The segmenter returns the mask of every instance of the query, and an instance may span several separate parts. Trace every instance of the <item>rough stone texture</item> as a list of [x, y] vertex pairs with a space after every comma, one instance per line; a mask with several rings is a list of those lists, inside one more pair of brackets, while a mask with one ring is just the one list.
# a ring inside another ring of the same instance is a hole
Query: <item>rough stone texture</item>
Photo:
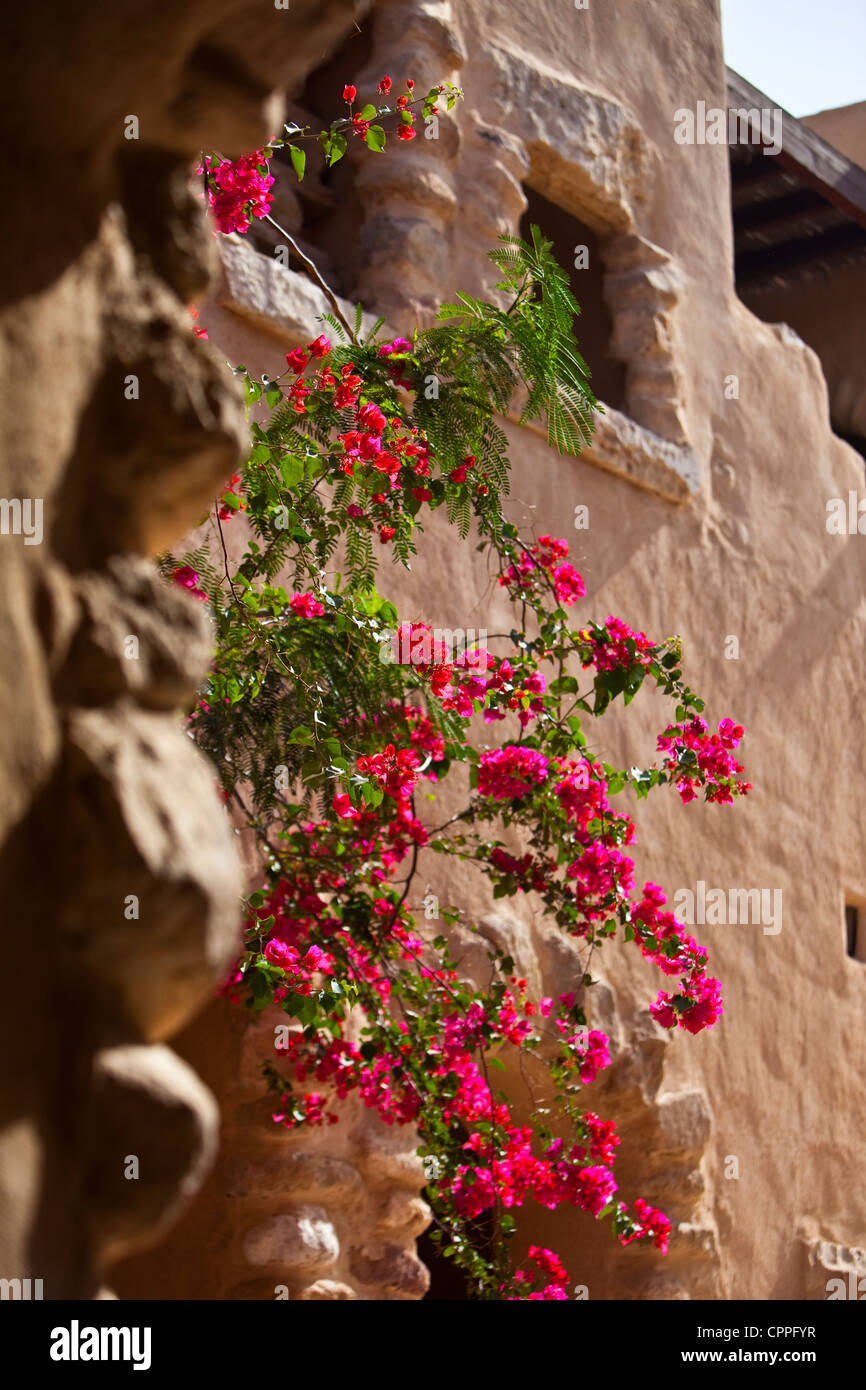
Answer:
[[317, 1301], [354, 1300], [358, 1297], [352, 1287], [332, 1280], [318, 1280], [300, 1292], [298, 1298], [303, 1301]]
[[[161, 1039], [175, 1031], [202, 997], [236, 941], [238, 875], [230, 835], [213, 796], [211, 771], [171, 719], [121, 703], [116, 707], [71, 712], [58, 771], [32, 816], [34, 828], [52, 837], [54, 863], [64, 889], [54, 909], [51, 933], [58, 967], [88, 1019], [88, 1030], [97, 1037], [119, 1027], [130, 1036]], [[70, 808], [52, 835], [51, 826], [58, 805]]]
[[[866, 1205], [856, 1182], [866, 1141], [862, 1094], [866, 969], [845, 954], [844, 895], [866, 902], [862, 781], [865, 626], [862, 537], [827, 535], [826, 500], [863, 492], [863, 459], [831, 433], [826, 363], [790, 327], [760, 322], [734, 293], [728, 150], [674, 143], [674, 110], [725, 104], [725, 77], [717, 8], [707, 0], [675, 0], [664, 9], [629, 0], [574, 11], [569, 7], [470, 0], [455, 6], [388, 0], [376, 8], [374, 69], [443, 77], [456, 70], [468, 98], [437, 146], [406, 151], [362, 191], [366, 217], [358, 288], [401, 329], [459, 290], [489, 293], [494, 279], [484, 254], [500, 231], [514, 233], [525, 206], [524, 181], [598, 231], [608, 259], [615, 336], [630, 371], [626, 411], [606, 413], [593, 446], [577, 462], [551, 454], [541, 433], [508, 423], [515, 473], [508, 515], [523, 527], [568, 537], [589, 592], [579, 615], [617, 613], [649, 634], [684, 636], [691, 684], [710, 696], [713, 718], [732, 713], [749, 728], [743, 751], [756, 792], [732, 810], [656, 795], [636, 808], [638, 882], [652, 877], [668, 890], [707, 885], [782, 889], [783, 931], [766, 936], [759, 925], [694, 927], [725, 987], [726, 1013], [717, 1028], [696, 1038], [663, 1033], [646, 1013], [662, 979], [627, 943], [608, 944], [592, 968], [605, 982], [591, 996], [591, 1022], [611, 1034], [613, 1065], [587, 1102], [621, 1124], [620, 1195], [663, 1205], [676, 1224], [670, 1257], [634, 1245], [624, 1252], [581, 1213], [523, 1212], [520, 1239], [553, 1246], [592, 1298], [800, 1298], [858, 1260], [826, 1249], [855, 1252], [866, 1244]], [[116, 1280], [126, 1295], [272, 1298], [279, 1282], [296, 1298], [419, 1297], [424, 1285], [408, 1258], [421, 1220], [409, 1141], [347, 1106], [343, 1124], [318, 1135], [289, 1138], [269, 1126], [254, 1063], [268, 1049], [268, 1019], [255, 1028], [216, 1004], [177, 1043], [221, 1098], [225, 1153], [200, 1200], [156, 1255], [126, 1261]], [[240, 248], [224, 249], [228, 284], [270, 287], [212, 301], [202, 315], [224, 355], [272, 374], [286, 348], [317, 332], [315, 298], [291, 272], [249, 267]], [[581, 972], [577, 954], [526, 900], [492, 903], [466, 868], [422, 861], [413, 907], [428, 888], [509, 949], [536, 995], [572, 989]], [[404, 618], [502, 632], [507, 610], [469, 547], [458, 551], [432, 523], [411, 574], [383, 574], [379, 586], [398, 600]], [[305, 1204], [323, 1208], [338, 1236], [340, 1259], [323, 1280], [287, 1267], [269, 1280], [251, 1277], [243, 1240], [261, 1224]], [[669, 708], [646, 691], [623, 717], [605, 716], [596, 744], [615, 765], [650, 762]], [[841, 276], [811, 306], [826, 343], [841, 322], [847, 370], [862, 391], [863, 335]], [[468, 971], [485, 969], [484, 944], [464, 933], [459, 940]], [[504, 1080], [517, 1107], [528, 1105], [524, 1081], [509, 1070]], [[589, 530], [572, 529], [576, 505], [589, 507]], [[739, 399], [724, 397], [728, 375], [739, 376]], [[420, 153], [422, 178], [411, 183], [409, 156]], [[725, 656], [728, 636], [739, 639], [738, 659]], [[450, 813], [447, 783], [435, 813]]]
[[217, 1001], [176, 1040], [176, 1045], [216, 1091], [223, 1116], [224, 1144], [220, 1159], [201, 1196], [162, 1246], [118, 1265], [113, 1276], [120, 1295], [169, 1298], [331, 1300], [418, 1299], [426, 1291], [429, 1275], [415, 1253], [415, 1238], [429, 1224], [430, 1212], [419, 1196], [424, 1183], [423, 1167], [414, 1152], [412, 1130], [389, 1129], [355, 1100], [343, 1104], [341, 1123], [309, 1134], [292, 1135], [271, 1121], [273, 1106], [262, 1093], [261, 1061], [278, 1062], [274, 1029], [286, 1021], [278, 1009], [266, 1010], [258, 1021]]
[[132, 555], [110, 557], [104, 572], [88, 571], [77, 577], [71, 589], [53, 588], [51, 572], [46, 574], [43, 598], [44, 629], [51, 651], [62, 645], [55, 638], [64, 621], [63, 603], [71, 596], [75, 605], [75, 626], [69, 634], [60, 668], [54, 675], [54, 686], [71, 703], [82, 707], [104, 704], [107, 698], [128, 695], [145, 708], [170, 710], [192, 701], [202, 670], [207, 668], [212, 646], [212, 629], [201, 604], [190, 604], [187, 594], [165, 584], [150, 563]]
[[676, 445], [685, 445], [686, 437], [681, 405], [683, 374], [679, 366], [673, 313], [683, 289], [682, 277], [669, 254], [639, 236], [621, 235], [606, 240], [603, 252], [606, 268], [605, 293], [615, 319], [610, 352], [628, 363], [627, 384], [629, 411], [635, 420]]
[[[418, 120], [419, 134], [413, 142], [394, 144], [381, 166], [371, 163], [364, 150], [353, 155], [358, 167], [355, 186], [365, 214], [359, 236], [359, 255], [363, 268], [358, 288], [366, 307], [397, 322], [396, 310], [408, 306], [415, 321], [430, 321], [441, 302], [442, 285], [449, 277], [451, 248], [449, 232], [459, 203], [453, 175], [461, 150], [458, 124], [442, 117], [437, 140], [427, 139], [423, 123]], [[413, 77], [420, 93], [442, 80], [457, 81], [468, 54], [456, 19], [460, 6], [447, 0], [383, 0], [373, 8], [373, 50], [369, 64], [357, 77], [360, 91], [373, 90], [384, 70]]]
[[[273, 335], [279, 340], [306, 341], [310, 324], [315, 324], [321, 315], [332, 310], [323, 291], [306, 276], [285, 270], [277, 262], [255, 252], [240, 236], [222, 238], [220, 245], [221, 276], [212, 296], [217, 302], [229, 308], [233, 314], [248, 319], [257, 331]], [[352, 315], [353, 305], [338, 298], [343, 315]], [[362, 322], [362, 331], [372, 326], [375, 317], [368, 315]]]
[[292, 1212], [269, 1218], [248, 1233], [244, 1242], [244, 1255], [251, 1266], [288, 1266], [294, 1271], [304, 1274], [333, 1266], [339, 1257], [340, 1249], [336, 1232], [325, 1209], [319, 1206], [299, 1205]]
[[536, 46], [526, 47], [510, 35], [498, 37], [485, 48], [483, 62], [476, 65], [476, 79], [484, 85], [485, 98], [504, 125], [522, 139], [530, 166], [532, 186], [559, 205], [580, 204], [584, 221], [600, 231], [632, 232], [638, 207], [650, 197], [657, 154], [646, 139], [637, 115], [625, 103], [595, 90], [572, 71], [559, 53], [539, 52]]
[[[215, 1152], [217, 1117], [213, 1099], [181, 1060], [159, 1045], [200, 1006], [236, 946], [241, 878], [231, 829], [213, 788], [213, 774], [186, 737], [176, 712], [208, 670], [210, 636], [194, 599], [163, 587], [149, 558], [194, 526], [241, 456], [247, 437], [237, 388], [210, 347], [193, 337], [187, 304], [206, 289], [217, 259], [192, 162], [203, 147], [235, 156], [264, 141], [280, 121], [282, 87], [301, 81], [325, 48], [346, 33], [364, 4], [294, 0], [290, 13], [240, 0], [146, 0], [133, 9], [85, 0], [74, 14], [20, 7], [6, 17], [0, 125], [10, 160], [0, 215], [6, 273], [0, 295], [0, 420], [4, 498], [40, 501], [44, 529], [38, 539], [5, 530], [0, 539], [0, 585], [6, 599], [0, 646], [7, 679], [0, 697], [0, 756], [6, 777], [0, 819], [0, 892], [4, 901], [3, 954], [11, 969], [0, 1027], [0, 1276], [43, 1279], [45, 1298], [111, 1296], [101, 1280], [108, 1263], [158, 1237], [201, 1184]], [[49, 210], [34, 216], [34, 178], [50, 159]]]
[[[109, 1262], [139, 1246], [153, 1244], [199, 1188], [216, 1152], [217, 1109], [212, 1097], [188, 1066], [164, 1046], [126, 1046], [104, 1049], [94, 1055], [84, 1108], [76, 1120], [85, 1154], [85, 1189], [95, 1249], [101, 1262]], [[129, 1161], [134, 1154], [139, 1166], [134, 1176]], [[130, 1185], [134, 1183], [135, 1202], [129, 1200]]]

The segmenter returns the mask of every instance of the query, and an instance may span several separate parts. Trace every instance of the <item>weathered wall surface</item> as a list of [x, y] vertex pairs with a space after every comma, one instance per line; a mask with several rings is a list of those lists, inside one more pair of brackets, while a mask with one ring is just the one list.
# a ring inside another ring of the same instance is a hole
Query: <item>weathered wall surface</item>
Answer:
[[274, 1026], [285, 1023], [285, 1015], [274, 1008], [252, 1026], [244, 1011], [217, 1001], [173, 1042], [218, 1096], [222, 1120], [220, 1156], [206, 1186], [167, 1242], [124, 1263], [114, 1273], [114, 1284], [121, 1296], [181, 1299], [289, 1299], [293, 1300], [418, 1299], [428, 1288], [428, 1273], [415, 1254], [414, 1241], [429, 1222], [429, 1211], [419, 1195], [425, 1179], [411, 1129], [387, 1128], [354, 1100], [342, 1106], [340, 1124], [294, 1137], [272, 1123], [273, 1100], [265, 1096], [259, 1063], [275, 1061]]
[[177, 714], [207, 670], [212, 639], [206, 620], [159, 580], [150, 558], [194, 524], [245, 448], [245, 424], [232, 380], [191, 332], [187, 304], [206, 289], [214, 264], [214, 242], [189, 171], [202, 145], [238, 155], [267, 138], [282, 108], [277, 89], [299, 79], [351, 26], [355, 5], [298, 0], [288, 13], [235, 0], [105, 6], [92, 0], [77, 7], [19, 8], [6, 14], [0, 122], [9, 162], [2, 208], [4, 272], [0, 305], [0, 418], [4, 501], [0, 578], [5, 600], [0, 652], [6, 676], [0, 701], [0, 761], [5, 773], [0, 824], [0, 891], [7, 976], [0, 1033], [0, 1278], [42, 1280], [44, 1298], [91, 1297], [108, 1263], [159, 1236], [200, 1184], [214, 1156], [217, 1122], [215, 1102], [188, 1066], [162, 1044], [200, 1005], [237, 944], [240, 875], [230, 829], [212, 786], [212, 773], [187, 740]]
[[[607, 946], [591, 1022], [611, 1032], [615, 1063], [590, 1103], [622, 1123], [621, 1193], [661, 1204], [678, 1224], [671, 1256], [616, 1247], [580, 1213], [526, 1213], [522, 1235], [554, 1246], [592, 1297], [824, 1297], [828, 1271], [858, 1266], [866, 1236], [866, 1199], [856, 1179], [866, 1136], [862, 1099], [866, 962], [846, 956], [843, 899], [866, 901], [861, 771], [866, 730], [861, 697], [866, 646], [863, 537], [827, 534], [827, 499], [863, 492], [862, 459], [830, 433], [826, 384], [817, 357], [791, 332], [758, 321], [734, 295], [727, 149], [674, 143], [674, 110], [726, 102], [717, 4], [677, 0], [661, 9], [632, 0], [589, 6], [380, 3], [367, 79], [383, 72], [433, 79], [457, 73], [467, 98], [437, 142], [389, 155], [359, 187], [364, 210], [359, 288], [400, 329], [460, 288], [476, 293], [491, 287], [484, 252], [500, 232], [514, 232], [524, 205], [524, 180], [601, 235], [616, 352], [627, 364], [627, 411], [604, 417], [594, 447], [577, 462], [556, 457], [536, 431], [512, 429], [514, 480], [508, 515], [530, 529], [566, 536], [587, 583], [586, 616], [616, 613], [653, 636], [683, 634], [690, 682], [709, 697], [714, 718], [731, 713], [749, 729], [743, 751], [755, 792], [734, 808], [690, 805], [660, 793], [638, 807], [638, 872], [667, 888], [777, 889], [782, 895], [781, 930], [762, 922], [694, 927], [725, 987], [726, 1012], [718, 1027], [697, 1037], [663, 1034], [646, 1013], [661, 981], [628, 945]], [[349, 1200], [364, 1149], [348, 1124], [285, 1146], [287, 1168], [264, 1157], [266, 1119], [238, 1059], [266, 1043], [215, 1004], [183, 1037], [180, 1048], [206, 1072], [224, 1105], [223, 1155], [206, 1195], [163, 1249], [120, 1270], [119, 1289], [153, 1297], [169, 1269], [173, 1296], [271, 1296], [279, 1283], [299, 1297], [418, 1297], [423, 1284], [369, 1277], [386, 1244], [409, 1249], [412, 1221], [389, 1242], [369, 1197]], [[202, 315], [224, 355], [262, 372], [314, 330], [315, 297], [299, 277], [226, 246], [226, 284]], [[442, 626], [500, 630], [500, 600], [482, 568], [431, 527], [412, 575], [392, 574], [403, 616]], [[526, 900], [491, 904], [466, 872], [443, 878], [437, 862], [418, 877], [510, 948], [532, 987], [551, 995], [573, 987], [577, 958]], [[625, 719], [606, 715], [593, 743], [612, 762], [649, 762], [668, 709], [644, 691]], [[589, 507], [589, 529], [573, 529], [576, 505]], [[362, 1274], [350, 1252], [368, 1246]], [[196, 1255], [198, 1239], [224, 1264]], [[730, 376], [738, 377], [738, 398], [724, 394]]]
[[828, 109], [803, 118], [803, 123], [857, 164], [866, 169], [866, 103], [862, 101], [841, 107]]

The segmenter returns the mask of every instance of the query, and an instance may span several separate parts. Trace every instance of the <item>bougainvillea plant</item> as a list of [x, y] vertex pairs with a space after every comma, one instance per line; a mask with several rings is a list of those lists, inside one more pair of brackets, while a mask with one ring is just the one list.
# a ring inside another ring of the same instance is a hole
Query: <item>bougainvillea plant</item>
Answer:
[[[237, 825], [255, 833], [261, 856], [261, 883], [245, 902], [246, 946], [222, 993], [258, 1013], [275, 1004], [287, 1015], [265, 1075], [274, 1095], [273, 1121], [291, 1130], [339, 1121], [341, 1100], [354, 1092], [388, 1124], [415, 1126], [440, 1248], [463, 1269], [475, 1298], [567, 1299], [569, 1276], [555, 1252], [532, 1246], [522, 1269], [510, 1258], [517, 1209], [532, 1201], [552, 1210], [565, 1203], [609, 1224], [621, 1244], [647, 1240], [665, 1252], [672, 1223], [648, 1201], [620, 1202], [613, 1168], [620, 1136], [588, 1101], [587, 1089], [610, 1061], [607, 1037], [587, 1024], [593, 954], [619, 933], [659, 969], [667, 985], [648, 1007], [661, 1027], [696, 1033], [715, 1024], [723, 1010], [719, 981], [708, 973], [707, 955], [669, 910], [658, 884], [635, 885], [630, 848], [636, 828], [621, 802], [667, 784], [683, 799], [729, 803], [749, 789], [734, 751], [745, 731], [727, 718], [710, 731], [700, 698], [683, 682], [679, 639], [655, 641], [611, 615], [603, 623], [571, 616], [586, 594], [564, 541], [550, 535], [524, 538], [502, 513], [510, 472], [502, 418], [522, 389], [522, 421], [544, 416], [552, 448], [575, 455], [591, 433], [595, 401], [571, 331], [577, 307], [549, 245], [534, 227], [531, 245], [510, 237], [489, 254], [501, 273], [497, 305], [462, 294], [427, 330], [382, 340], [382, 320], [362, 333], [365, 317], [323, 316], [323, 333], [287, 354], [285, 367], [259, 380], [237, 365], [249, 406], [264, 402], [270, 414], [252, 424], [250, 457], [215, 502], [207, 537], [195, 552], [164, 559], [165, 574], [211, 608], [217, 639], [213, 670], [189, 719], [190, 735], [212, 759]], [[485, 940], [493, 974], [483, 988], [464, 976], [453, 957], [454, 930], [477, 930], [460, 911], [420, 892], [419, 859], [430, 852], [471, 865], [498, 898], [531, 893], [577, 950], [574, 985], [558, 997], [532, 999], [511, 958]], [[508, 634], [455, 651], [423, 622], [404, 620], [375, 586], [382, 559], [410, 566], [417, 536], [436, 512], [457, 543], [481, 551], [514, 611]], [[626, 706], [649, 680], [674, 706], [650, 767], [620, 770], [593, 756], [584, 727], [620, 696]], [[202, 160], [217, 228], [243, 232], [253, 216], [269, 215], [273, 143], [244, 160]], [[319, 138], [332, 162], [350, 133], [379, 150], [376, 119], [390, 108], [355, 107], [352, 85], [342, 93], [350, 111]], [[537, 1074], [543, 1099], [520, 1124], [497, 1080], [511, 1056]], [[240, 511], [245, 529], [242, 558], [230, 563], [223, 530]], [[412, 83], [392, 108], [403, 130], [411, 129]], [[435, 800], [450, 781], [457, 810], [436, 822]], [[437, 88], [422, 105], [436, 111]]]

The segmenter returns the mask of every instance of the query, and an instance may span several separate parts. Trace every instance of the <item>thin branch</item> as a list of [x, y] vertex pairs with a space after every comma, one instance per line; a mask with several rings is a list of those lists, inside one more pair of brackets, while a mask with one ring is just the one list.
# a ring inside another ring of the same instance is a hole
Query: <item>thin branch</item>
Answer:
[[360, 345], [355, 333], [343, 313], [338, 300], [336, 296], [321, 274], [314, 261], [305, 254], [291, 235], [268, 213], [261, 220], [268, 222], [285, 238], [293, 252], [313, 277], [325, 295], [335, 316], [346, 332], [352, 343], [356, 346]]

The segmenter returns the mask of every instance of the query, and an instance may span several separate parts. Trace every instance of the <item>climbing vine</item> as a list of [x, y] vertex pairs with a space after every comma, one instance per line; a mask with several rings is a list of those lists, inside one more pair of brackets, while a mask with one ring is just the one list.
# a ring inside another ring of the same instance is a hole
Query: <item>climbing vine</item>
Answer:
[[[592, 958], [619, 933], [659, 969], [667, 984], [648, 1007], [661, 1027], [696, 1033], [717, 1023], [724, 1005], [704, 950], [682, 927], [653, 881], [637, 889], [630, 855], [636, 827], [624, 804], [666, 785], [683, 799], [729, 803], [750, 789], [734, 753], [745, 731], [728, 718], [709, 729], [702, 700], [684, 683], [679, 639], [653, 640], [616, 617], [576, 619], [586, 589], [559, 537], [524, 537], [502, 514], [511, 471], [502, 419], [519, 391], [523, 421], [544, 418], [552, 448], [574, 455], [591, 436], [596, 403], [571, 331], [577, 306], [548, 243], [534, 227], [530, 243], [507, 237], [489, 253], [501, 276], [497, 304], [462, 294], [410, 338], [387, 336], [358, 309], [349, 323], [334, 296], [320, 335], [259, 380], [236, 364], [249, 408], [263, 401], [268, 418], [252, 422], [250, 455], [215, 503], [208, 533], [196, 551], [162, 560], [165, 574], [211, 608], [216, 634], [214, 667], [188, 722], [191, 735], [212, 760], [236, 824], [254, 832], [261, 856], [261, 881], [245, 902], [245, 948], [222, 992], [256, 1013], [276, 1004], [285, 1016], [265, 1078], [274, 1095], [273, 1121], [291, 1130], [339, 1121], [341, 1100], [354, 1092], [388, 1124], [414, 1125], [427, 1176], [435, 1239], [480, 1298], [565, 1299], [570, 1277], [555, 1252], [533, 1246], [521, 1268], [511, 1258], [516, 1209], [532, 1201], [552, 1210], [565, 1203], [608, 1223], [619, 1242], [649, 1241], [665, 1252], [672, 1223], [641, 1197], [630, 1208], [616, 1196], [617, 1128], [592, 1110], [588, 1089], [610, 1060], [606, 1036], [587, 1024]], [[458, 907], [421, 890], [420, 865], [430, 853], [471, 866], [497, 898], [532, 894], [578, 952], [573, 986], [557, 998], [533, 999], [509, 956], [480, 934], [492, 971], [484, 989], [461, 973], [452, 942], [480, 930]], [[244, 232], [255, 217], [270, 217], [271, 161], [283, 145], [299, 178], [305, 173], [304, 141], [316, 140], [332, 164], [354, 138], [381, 153], [390, 134], [412, 139], [417, 109], [428, 119], [461, 95], [445, 85], [416, 100], [412, 82], [391, 106], [392, 82], [384, 77], [377, 94], [390, 102], [357, 107], [355, 86], [343, 89], [348, 112], [319, 134], [293, 126], [266, 148], [234, 163], [208, 153], [200, 169], [219, 232]], [[437, 546], [479, 551], [513, 609], [510, 631], [492, 636], [442, 634], [401, 614], [379, 587], [387, 562], [408, 567], [435, 512]], [[620, 770], [594, 755], [587, 731], [619, 697], [627, 706], [647, 681], [671, 701], [650, 765]], [[519, 1124], [500, 1082], [511, 1057], [540, 1082], [530, 1118]], [[241, 558], [230, 561], [224, 530], [244, 514]]]

